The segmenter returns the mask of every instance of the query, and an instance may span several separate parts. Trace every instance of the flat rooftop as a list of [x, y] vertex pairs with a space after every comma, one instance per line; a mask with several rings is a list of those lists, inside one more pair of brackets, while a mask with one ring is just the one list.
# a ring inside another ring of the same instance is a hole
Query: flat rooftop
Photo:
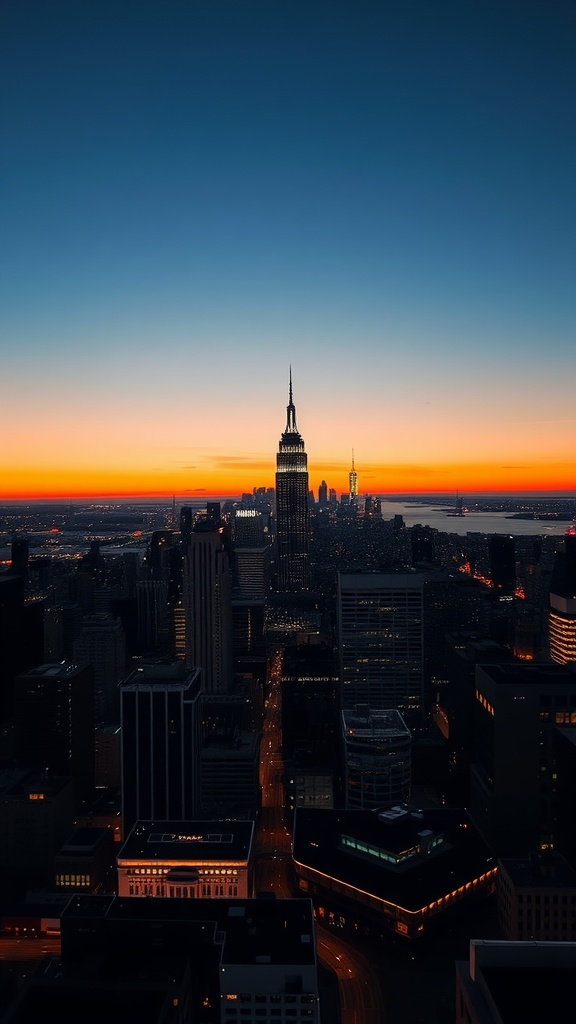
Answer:
[[221, 964], [265, 965], [270, 964], [314, 965], [316, 961], [311, 901], [304, 899], [285, 900], [257, 900], [239, 901], [228, 908], [222, 927], [225, 932], [225, 938]]
[[576, 889], [576, 872], [562, 856], [554, 851], [546, 851], [542, 854], [521, 858], [501, 858], [502, 869], [507, 873], [515, 886], [531, 888], [565, 888]]
[[200, 691], [201, 672], [198, 668], [188, 668], [181, 661], [172, 663], [145, 665], [141, 666], [129, 674], [119, 685], [122, 690], [135, 691], [141, 688], [152, 688], [156, 687], [183, 690]]
[[96, 895], [79, 895], [71, 898], [62, 915], [64, 938], [65, 922], [80, 921], [85, 932], [92, 930], [84, 925], [96, 921], [118, 922], [148, 923], [153, 926], [173, 922], [191, 926], [191, 934], [222, 935], [222, 964], [268, 965], [295, 964], [313, 966], [316, 962], [312, 905], [310, 899], [203, 899], [185, 900], [157, 897], [116, 897]]
[[168, 821], [137, 821], [118, 853], [118, 861], [132, 860], [145, 861], [182, 861], [188, 863], [195, 861], [219, 863], [223, 861], [247, 862], [251, 853], [254, 829], [253, 820], [220, 820]]
[[78, 853], [89, 854], [94, 852], [109, 836], [109, 830], [104, 828], [94, 827], [78, 827], [61, 848], [59, 852], [59, 856]]
[[574, 968], [558, 967], [515, 966], [507, 965], [497, 966], [483, 966], [482, 971], [485, 981], [503, 1024], [540, 1024], [544, 1021], [568, 1021], [571, 1017], [574, 995]]
[[[391, 809], [383, 814], [374, 811], [297, 808], [295, 816], [293, 855], [296, 862], [378, 898], [414, 912], [468, 883], [497, 866], [494, 858], [464, 809], [439, 808], [420, 810]], [[437, 837], [442, 838], [428, 853], [413, 852]], [[398, 857], [400, 862], [395, 863], [380, 856], [380, 851]]]
[[356, 734], [362, 736], [387, 736], [399, 734], [409, 737], [410, 733], [398, 709], [376, 709], [358, 705], [353, 708], [342, 710], [342, 716], [343, 726], [348, 734]]

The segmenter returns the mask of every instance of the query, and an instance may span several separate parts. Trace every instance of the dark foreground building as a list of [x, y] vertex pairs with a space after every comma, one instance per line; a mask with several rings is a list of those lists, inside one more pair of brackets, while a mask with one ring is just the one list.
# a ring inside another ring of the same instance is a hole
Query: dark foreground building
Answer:
[[42, 1020], [44, 1024], [102, 1024], [122, 1024], [130, 1019], [143, 1024], [209, 1024], [259, 1020], [266, 1024], [289, 1020], [297, 1024], [315, 1024], [320, 1020], [313, 913], [310, 900], [195, 900], [126, 898], [103, 896], [73, 897], [61, 918], [62, 959], [45, 962], [42, 972], [33, 976], [3, 1019], [3, 1024], [28, 1024], [32, 1020]]

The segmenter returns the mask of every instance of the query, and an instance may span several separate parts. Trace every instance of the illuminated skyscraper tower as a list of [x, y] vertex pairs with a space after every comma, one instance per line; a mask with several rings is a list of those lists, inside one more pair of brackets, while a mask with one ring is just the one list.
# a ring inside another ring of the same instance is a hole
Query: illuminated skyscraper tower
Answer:
[[293, 402], [291, 370], [290, 369], [289, 398], [286, 428], [280, 439], [277, 457], [276, 488], [276, 531], [278, 560], [277, 589], [281, 592], [296, 593], [310, 588], [309, 553], [309, 514], [307, 456], [302, 438], [297, 429], [295, 407]]
[[352, 462], [351, 469], [349, 473], [349, 496], [351, 504], [357, 504], [358, 496], [358, 481], [357, 472], [355, 471], [354, 458], [354, 452], [352, 449]]

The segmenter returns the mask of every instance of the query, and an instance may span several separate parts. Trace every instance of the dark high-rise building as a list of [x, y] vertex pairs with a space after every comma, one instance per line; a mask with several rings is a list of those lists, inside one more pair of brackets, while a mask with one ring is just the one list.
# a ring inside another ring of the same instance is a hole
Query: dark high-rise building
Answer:
[[11, 551], [11, 571], [16, 574], [28, 579], [29, 557], [29, 542], [27, 538], [15, 536], [12, 538]]
[[286, 428], [280, 439], [277, 457], [276, 486], [276, 529], [278, 564], [277, 577], [277, 590], [282, 593], [297, 593], [310, 588], [309, 545], [309, 513], [307, 457], [303, 440], [297, 428], [295, 407], [293, 401], [291, 372], [290, 370], [289, 397]]
[[356, 704], [366, 704], [372, 709], [398, 709], [409, 728], [420, 725], [424, 706], [423, 679], [423, 600], [424, 576], [412, 570], [392, 570], [387, 572], [341, 572], [338, 576], [338, 622], [342, 708], [354, 708]]
[[94, 669], [96, 721], [101, 722], [105, 720], [119, 720], [119, 694], [118, 687], [125, 674], [126, 664], [125, 635], [120, 619], [107, 613], [98, 613], [84, 618], [81, 634], [73, 643], [74, 660], [78, 663], [90, 663]]
[[7, 574], [0, 577], [0, 722], [12, 717], [14, 713], [14, 680], [18, 674], [42, 661], [44, 654], [44, 602], [40, 600], [25, 603], [25, 582], [23, 576]]
[[15, 695], [15, 718], [17, 741], [17, 752], [20, 763], [37, 771], [74, 778], [76, 802], [91, 792], [94, 786], [95, 744], [95, 717], [94, 672], [92, 665], [61, 664], [42, 664], [29, 670], [17, 677]]
[[524, 856], [529, 850], [554, 848], [557, 844], [559, 823], [567, 813], [560, 800], [562, 786], [568, 781], [559, 779], [559, 760], [557, 754], [559, 727], [573, 728], [576, 721], [576, 677], [570, 666], [507, 663], [476, 665], [473, 727], [475, 759], [471, 769], [470, 811], [475, 823], [496, 854], [502, 856]]
[[200, 716], [199, 708], [200, 672], [196, 669], [188, 669], [180, 663], [144, 665], [129, 675], [121, 685], [122, 828], [125, 836], [137, 820], [184, 820], [197, 817], [199, 794]]
[[516, 587], [516, 570], [515, 541], [513, 536], [501, 535], [494, 535], [489, 538], [489, 552], [490, 574], [494, 588], [504, 595], [513, 595]]
[[183, 595], [186, 612], [186, 663], [201, 670], [203, 687], [207, 693], [227, 693], [231, 689], [233, 673], [232, 664], [232, 575], [223, 525], [215, 526], [213, 520], [207, 517], [195, 524], [191, 535], [189, 551], [185, 559]]

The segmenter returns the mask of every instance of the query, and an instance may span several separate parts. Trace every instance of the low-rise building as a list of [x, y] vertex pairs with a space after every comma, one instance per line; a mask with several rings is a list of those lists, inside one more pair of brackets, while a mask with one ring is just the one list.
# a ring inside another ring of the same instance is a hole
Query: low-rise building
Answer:
[[113, 854], [114, 844], [112, 832], [106, 828], [85, 828], [77, 828], [60, 850], [55, 859], [54, 866], [55, 883], [58, 891], [69, 892], [98, 892], [107, 876], [113, 868], [114, 858]]
[[253, 849], [254, 821], [226, 820], [222, 821], [185, 821], [137, 822], [119, 851], [117, 861], [119, 896], [143, 896], [193, 898], [245, 898], [251, 896], [253, 887]]

